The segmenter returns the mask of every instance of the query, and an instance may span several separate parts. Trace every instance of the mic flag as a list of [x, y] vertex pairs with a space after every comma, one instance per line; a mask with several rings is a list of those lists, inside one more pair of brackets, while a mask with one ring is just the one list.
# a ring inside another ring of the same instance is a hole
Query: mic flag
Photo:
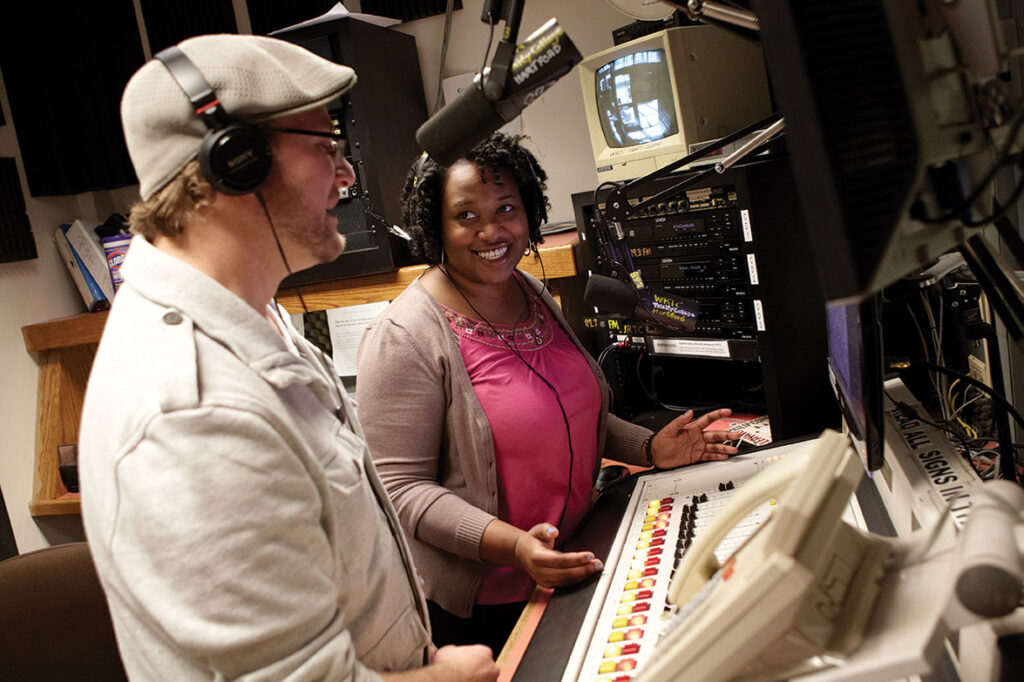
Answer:
[[483, 93], [481, 74], [454, 99], [420, 126], [416, 133], [416, 141], [439, 164], [449, 166], [470, 151], [474, 146], [503, 125], [514, 118], [581, 60], [582, 56], [556, 20], [552, 18], [517, 47], [503, 91], [497, 100], [491, 100]]

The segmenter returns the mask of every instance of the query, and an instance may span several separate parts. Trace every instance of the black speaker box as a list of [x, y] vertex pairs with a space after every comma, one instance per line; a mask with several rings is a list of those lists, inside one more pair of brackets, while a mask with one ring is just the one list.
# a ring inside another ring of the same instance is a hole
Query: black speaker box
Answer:
[[319, 24], [276, 32], [273, 36], [296, 43], [323, 57], [356, 69], [358, 83], [344, 96], [328, 104], [329, 111], [348, 141], [347, 156], [355, 172], [355, 184], [335, 210], [339, 218], [337, 230], [346, 236], [346, 250], [337, 260], [292, 274], [281, 285], [287, 287], [391, 270], [414, 262], [404, 241], [387, 232], [387, 224], [401, 225], [400, 195], [407, 171], [420, 153], [414, 132], [427, 118], [426, 107], [415, 37], [346, 17]]

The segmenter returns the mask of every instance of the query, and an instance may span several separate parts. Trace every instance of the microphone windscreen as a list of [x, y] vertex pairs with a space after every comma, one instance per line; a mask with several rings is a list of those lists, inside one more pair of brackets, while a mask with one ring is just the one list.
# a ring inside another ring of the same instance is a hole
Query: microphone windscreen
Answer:
[[636, 290], [630, 285], [614, 278], [595, 274], [588, 279], [584, 294], [584, 302], [606, 312], [627, 316], [634, 316], [640, 301]]
[[467, 153], [477, 144], [503, 125], [505, 121], [497, 111], [492, 102], [488, 100], [475, 82], [469, 85], [455, 98], [421, 125], [416, 133], [416, 139], [420, 146], [438, 163], [444, 166], [449, 166]]

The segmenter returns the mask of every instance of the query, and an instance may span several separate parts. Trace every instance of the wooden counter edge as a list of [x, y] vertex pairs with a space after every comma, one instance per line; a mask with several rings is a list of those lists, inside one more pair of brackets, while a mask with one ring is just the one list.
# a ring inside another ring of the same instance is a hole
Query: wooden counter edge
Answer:
[[28, 352], [35, 352], [69, 347], [98, 342], [105, 326], [108, 316], [106, 311], [81, 314], [47, 321], [22, 327], [22, 331], [25, 347]]

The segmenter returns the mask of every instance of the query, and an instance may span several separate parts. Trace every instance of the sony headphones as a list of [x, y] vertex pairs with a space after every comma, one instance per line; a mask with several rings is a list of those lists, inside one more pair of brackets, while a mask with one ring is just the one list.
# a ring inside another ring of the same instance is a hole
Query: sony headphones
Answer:
[[265, 133], [260, 127], [232, 121], [223, 108], [213, 89], [198, 69], [178, 47], [172, 45], [154, 56], [163, 63], [189, 99], [193, 109], [208, 129], [198, 152], [198, 161], [205, 177], [217, 191], [227, 195], [241, 195], [256, 191], [268, 176], [271, 168], [271, 146]]

